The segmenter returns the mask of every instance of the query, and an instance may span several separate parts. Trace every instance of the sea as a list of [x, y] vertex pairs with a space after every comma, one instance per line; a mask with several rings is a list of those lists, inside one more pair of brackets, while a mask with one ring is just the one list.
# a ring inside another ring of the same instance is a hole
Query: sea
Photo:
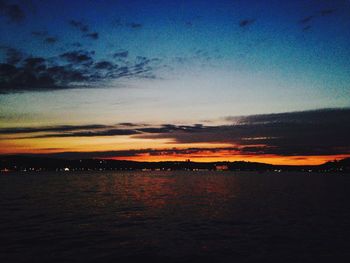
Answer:
[[152, 171], [112, 172], [102, 171], [98, 172], [68, 172], [4, 173], [0, 175], [0, 262], [165, 262], [302, 262], [350, 262], [350, 174], [305, 173], [285, 172], [279, 173], [188, 171]]

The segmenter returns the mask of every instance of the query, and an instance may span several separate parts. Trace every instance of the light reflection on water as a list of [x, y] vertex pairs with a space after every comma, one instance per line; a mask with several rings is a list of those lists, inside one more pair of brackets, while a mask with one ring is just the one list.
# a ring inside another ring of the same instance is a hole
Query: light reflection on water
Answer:
[[350, 239], [350, 209], [348, 205], [350, 180], [345, 176], [332, 176], [293, 174], [273, 174], [197, 172], [104, 172], [94, 173], [53, 173], [0, 175], [0, 202], [2, 212], [0, 230], [7, 243], [2, 247], [6, 252], [3, 262], [53, 261], [57, 262], [68, 261], [84, 262], [101, 261], [138, 261], [148, 259], [161, 262], [166, 261], [180, 262], [198, 260], [209, 262], [231, 262], [235, 260], [242, 262], [254, 262], [269, 258], [270, 262], [278, 262], [282, 258], [287, 262], [321, 260], [327, 260], [350, 255], [347, 249]]

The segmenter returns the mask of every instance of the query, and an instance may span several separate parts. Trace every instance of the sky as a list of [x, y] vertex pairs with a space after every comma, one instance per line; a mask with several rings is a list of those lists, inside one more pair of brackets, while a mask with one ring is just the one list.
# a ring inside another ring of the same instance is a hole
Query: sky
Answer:
[[176, 160], [213, 161], [258, 161], [279, 164], [317, 164], [350, 156], [350, 72], [350, 0], [317, 0], [269, 1], [246, 0], [216, 1], [154, 1], [114, 0], [86, 1], [0, 0], [0, 154], [21, 154], [71, 158], [105, 158], [150, 161]]

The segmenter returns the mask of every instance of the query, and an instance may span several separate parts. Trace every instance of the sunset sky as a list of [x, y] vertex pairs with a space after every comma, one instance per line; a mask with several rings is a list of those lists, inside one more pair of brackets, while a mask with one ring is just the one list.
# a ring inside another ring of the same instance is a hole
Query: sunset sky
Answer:
[[282, 1], [235, 0], [225, 1], [154, 1], [114, 0], [86, 1], [0, 0], [0, 154], [25, 154], [72, 158], [107, 158], [148, 161], [178, 160], [211, 161], [231, 161], [240, 160], [266, 162], [276, 164], [315, 164], [350, 156], [350, 0], [304, 0]]

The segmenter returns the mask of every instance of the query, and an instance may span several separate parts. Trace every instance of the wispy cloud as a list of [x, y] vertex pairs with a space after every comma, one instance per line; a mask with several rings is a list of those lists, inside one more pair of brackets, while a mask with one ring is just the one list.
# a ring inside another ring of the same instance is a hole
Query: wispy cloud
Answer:
[[58, 38], [56, 37], [46, 37], [44, 41], [49, 44], [53, 44], [57, 42], [58, 40]]
[[90, 32], [92, 33], [88, 33], [83, 36], [90, 38], [94, 40], [97, 40], [99, 38], [99, 34], [96, 32]]
[[60, 57], [72, 63], [81, 63], [92, 62], [93, 58], [92, 59], [92, 55], [94, 55], [94, 51], [76, 50], [77, 51], [72, 51], [66, 52], [60, 55]]
[[139, 29], [143, 27], [144, 26], [140, 23], [136, 23], [132, 22], [133, 23], [127, 23], [126, 26], [131, 28], [134, 29]]
[[324, 9], [320, 11], [320, 15], [323, 16], [331, 15], [332, 14], [337, 10], [335, 9]]
[[99, 34], [98, 32], [90, 31], [90, 27], [86, 24], [81, 21], [75, 20], [73, 19], [68, 21], [69, 25], [70, 25], [74, 28], [78, 29], [83, 35], [81, 36], [89, 38], [93, 40], [95, 40], [99, 39]]
[[310, 22], [316, 17], [312, 15], [311, 16], [307, 16], [299, 20], [300, 25], [301, 24], [305, 24]]
[[89, 31], [89, 27], [88, 25], [83, 23], [83, 22], [75, 20], [70, 20], [69, 22], [69, 26], [70, 25], [75, 28], [79, 30], [84, 33], [88, 32]]
[[253, 24], [256, 20], [257, 19], [243, 19], [239, 21], [239, 26], [242, 27], [247, 27]]
[[113, 58], [121, 59], [126, 58], [128, 57], [129, 53], [127, 50], [122, 50], [117, 52], [116, 51], [113, 55]]
[[47, 32], [49, 31], [33, 31], [31, 32], [32, 36], [33, 36], [41, 40], [46, 43], [51, 44], [53, 44], [57, 42], [58, 40], [58, 38], [53, 36], [49, 36], [51, 35]]
[[118, 18], [116, 19], [114, 19], [114, 21], [112, 23], [113, 26], [120, 27], [126, 27], [132, 29], [141, 29], [143, 26], [143, 24], [136, 22], [123, 21], [122, 19]]
[[331, 15], [335, 13], [336, 9], [332, 8], [327, 8], [329, 9], [323, 9], [311, 15], [306, 16], [300, 19], [298, 22], [302, 27], [303, 32], [304, 31], [307, 31], [312, 28], [312, 22], [317, 19], [319, 19], [323, 17]]

